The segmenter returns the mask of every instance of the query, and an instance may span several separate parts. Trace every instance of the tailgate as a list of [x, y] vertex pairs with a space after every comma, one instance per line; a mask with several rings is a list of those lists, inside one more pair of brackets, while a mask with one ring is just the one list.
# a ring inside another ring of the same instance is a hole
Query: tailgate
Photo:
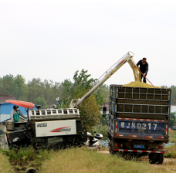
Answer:
[[168, 133], [168, 124], [163, 120], [142, 119], [138, 119], [122, 118], [117, 118], [116, 121], [115, 126], [115, 130], [116, 136], [132, 137], [143, 138], [165, 138]]

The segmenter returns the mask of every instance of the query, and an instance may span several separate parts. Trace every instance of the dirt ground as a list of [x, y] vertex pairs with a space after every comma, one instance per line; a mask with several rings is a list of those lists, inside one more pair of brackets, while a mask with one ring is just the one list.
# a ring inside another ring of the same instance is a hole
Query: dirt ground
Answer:
[[[172, 158], [164, 158], [164, 161], [162, 165], [158, 164], [152, 164], [153, 167], [163, 168], [167, 170], [168, 172], [172, 173], [176, 173], [176, 159]], [[137, 161], [141, 161], [145, 163], [145, 162], [149, 163], [148, 158], [148, 156], [143, 156], [138, 159], [137, 160]], [[110, 154], [109, 151], [98, 151], [98, 153], [106, 154]]]

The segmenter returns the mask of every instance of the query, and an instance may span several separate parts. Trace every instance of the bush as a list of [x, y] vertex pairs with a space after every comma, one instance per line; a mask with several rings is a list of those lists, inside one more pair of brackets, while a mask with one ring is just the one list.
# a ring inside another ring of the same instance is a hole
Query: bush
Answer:
[[170, 158], [176, 158], [176, 144], [174, 144], [174, 145], [166, 147], [166, 150], [165, 157]]
[[6, 155], [9, 159], [10, 163], [14, 166], [16, 170], [21, 171], [25, 170], [30, 167], [35, 167], [37, 170], [41, 165], [43, 160], [48, 157], [48, 151], [45, 151], [41, 150], [37, 151], [33, 148], [32, 147], [29, 147], [25, 148], [20, 148], [18, 151], [14, 149], [8, 150], [0, 150], [0, 152]]

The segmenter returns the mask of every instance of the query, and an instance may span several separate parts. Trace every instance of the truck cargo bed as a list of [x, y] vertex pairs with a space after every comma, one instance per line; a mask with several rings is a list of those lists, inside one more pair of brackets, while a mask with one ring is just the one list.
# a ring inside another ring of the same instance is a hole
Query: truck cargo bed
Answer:
[[168, 142], [168, 128], [170, 112], [170, 102], [171, 90], [163, 88], [148, 88], [128, 87], [124, 87], [120, 85], [110, 85], [110, 99], [109, 116], [108, 131], [111, 138], [128, 139], [148, 141], [159, 141]]
[[126, 118], [152, 119], [163, 120], [169, 120], [170, 108], [170, 98], [171, 94], [170, 93], [171, 89], [159, 88], [146, 88], [128, 87], [124, 87], [120, 85], [111, 85], [110, 88], [110, 102], [109, 113], [115, 117]]

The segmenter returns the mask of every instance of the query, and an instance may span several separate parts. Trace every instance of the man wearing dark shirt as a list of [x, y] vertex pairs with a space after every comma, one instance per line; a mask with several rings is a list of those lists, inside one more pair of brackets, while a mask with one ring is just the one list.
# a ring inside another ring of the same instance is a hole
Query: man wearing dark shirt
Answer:
[[[148, 71], [148, 63], [145, 61], [148, 59], [144, 58], [138, 62], [137, 65], [138, 66], [140, 66], [139, 70], [146, 76]], [[141, 73], [141, 80], [143, 77], [143, 82], [146, 83], [146, 79]]]

